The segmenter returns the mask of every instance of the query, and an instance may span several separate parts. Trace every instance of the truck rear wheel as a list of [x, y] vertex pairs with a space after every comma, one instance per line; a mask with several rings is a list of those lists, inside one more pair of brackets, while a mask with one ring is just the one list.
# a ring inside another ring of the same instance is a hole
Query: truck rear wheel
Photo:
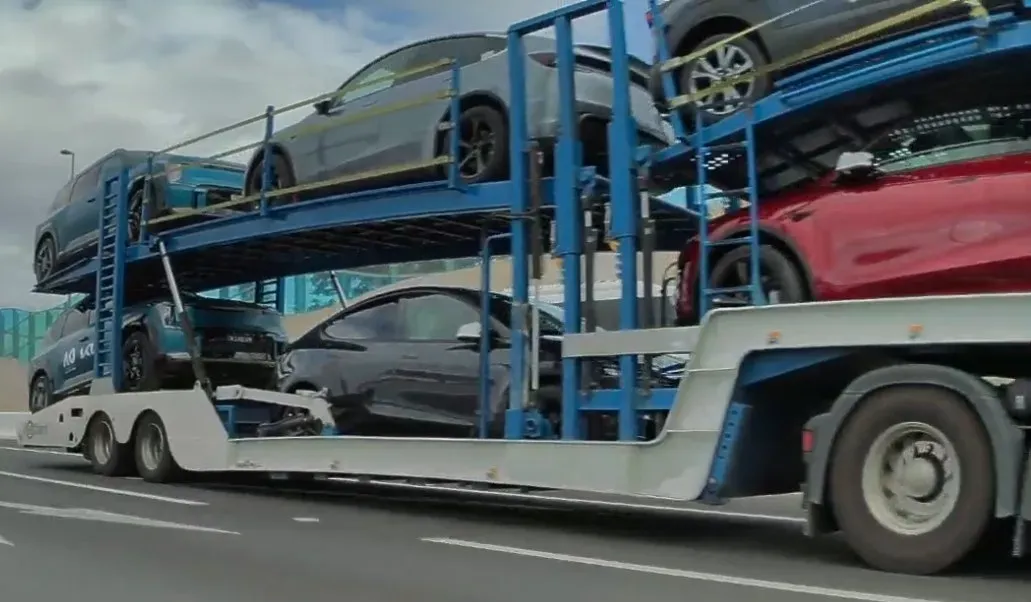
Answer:
[[158, 415], [152, 412], [147, 412], [138, 422], [134, 439], [135, 443], [135, 464], [140, 477], [149, 482], [163, 483], [176, 480], [181, 476], [181, 469], [174, 459], [170, 448], [166, 428]]
[[852, 549], [870, 565], [883, 570], [916, 574], [933, 574], [954, 566], [978, 546], [992, 520], [995, 484], [990, 441], [976, 412], [953, 392], [936, 387], [898, 386], [884, 389], [863, 400], [843, 428], [833, 454], [830, 477], [830, 502], [839, 525]]
[[84, 456], [91, 464], [93, 471], [104, 476], [115, 477], [131, 476], [133, 472], [133, 466], [132, 445], [118, 442], [112, 422], [106, 414], [101, 413], [93, 418], [89, 424], [85, 440], [82, 447]]

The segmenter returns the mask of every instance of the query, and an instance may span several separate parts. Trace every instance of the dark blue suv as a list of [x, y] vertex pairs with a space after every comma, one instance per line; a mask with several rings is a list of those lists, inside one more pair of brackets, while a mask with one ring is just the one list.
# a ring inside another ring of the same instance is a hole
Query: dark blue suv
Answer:
[[[37, 284], [42, 284], [58, 270], [95, 252], [98, 237], [101, 189], [104, 177], [113, 177], [120, 167], [129, 167], [132, 179], [129, 188], [129, 240], [136, 240], [139, 236], [150, 152], [118, 149], [105, 156], [78, 174], [59, 191], [43, 222], [37, 227], [34, 266]], [[153, 164], [153, 192], [147, 212], [148, 219], [205, 208], [216, 208], [242, 191], [245, 167], [234, 163], [173, 155], [162, 155], [155, 158]], [[242, 207], [222, 209], [217, 215], [246, 210]], [[173, 220], [175, 226], [184, 225], [181, 220]]]
[[[210, 298], [184, 293], [183, 300], [197, 335], [200, 355], [214, 385], [237, 384], [258, 387], [269, 387], [274, 383], [276, 358], [288, 342], [281, 315], [276, 311], [254, 303]], [[126, 307], [123, 318], [123, 391], [137, 391], [193, 386], [194, 378], [184, 332], [169, 301], [157, 301]], [[87, 392], [92, 381], [95, 349], [94, 306], [92, 297], [87, 297], [58, 317], [45, 336], [41, 351], [30, 361], [29, 410], [37, 411], [66, 396]]]

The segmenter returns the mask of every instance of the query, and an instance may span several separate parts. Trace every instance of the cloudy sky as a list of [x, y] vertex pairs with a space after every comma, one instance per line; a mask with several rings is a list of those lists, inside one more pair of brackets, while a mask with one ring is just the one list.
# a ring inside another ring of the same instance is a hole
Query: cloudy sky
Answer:
[[[58, 153], [63, 147], [74, 151], [80, 168], [115, 148], [157, 149], [259, 112], [268, 104], [281, 105], [328, 91], [369, 60], [402, 43], [437, 34], [503, 28], [515, 20], [555, 8], [566, 0], [178, 0], [0, 0], [0, 183], [0, 307], [45, 308], [58, 299], [29, 293], [34, 282], [31, 267], [34, 228], [69, 174], [69, 158]], [[632, 52], [645, 57], [651, 55], [644, 18], [646, 0], [627, 0]], [[583, 21], [575, 33], [582, 41], [607, 42], [603, 18]], [[202, 151], [216, 152], [240, 141], [228, 139]]]

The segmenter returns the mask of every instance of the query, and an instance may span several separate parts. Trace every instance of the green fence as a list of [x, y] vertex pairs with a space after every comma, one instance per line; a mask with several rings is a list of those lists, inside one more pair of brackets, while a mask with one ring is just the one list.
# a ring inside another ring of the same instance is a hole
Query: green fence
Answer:
[[[15, 358], [22, 362], [27, 362], [35, 355], [47, 330], [54, 321], [68, 306], [77, 302], [78, 297], [70, 297], [61, 304], [50, 309], [35, 312], [13, 308], [0, 308], [0, 357]], [[383, 286], [410, 277], [466, 268], [479, 264], [476, 258], [445, 260], [375, 266], [358, 271], [338, 271], [337, 275], [347, 298], [354, 298]], [[328, 274], [311, 274], [287, 279], [285, 291], [286, 313], [293, 314], [313, 311], [336, 304], [337, 298], [333, 284]], [[206, 296], [247, 300], [253, 299], [253, 285], [241, 285], [205, 292]]]

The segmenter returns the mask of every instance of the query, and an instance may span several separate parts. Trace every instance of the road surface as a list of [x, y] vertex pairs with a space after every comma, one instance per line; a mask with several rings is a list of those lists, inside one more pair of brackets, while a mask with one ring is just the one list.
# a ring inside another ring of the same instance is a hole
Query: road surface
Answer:
[[861, 568], [837, 539], [807, 540], [799, 533], [797, 498], [760, 499], [721, 508], [718, 514], [687, 511], [647, 515], [519, 508], [499, 503], [423, 502], [406, 493], [372, 494], [341, 484], [324, 491], [276, 491], [251, 485], [153, 485], [130, 479], [102, 479], [89, 473], [80, 458], [57, 453], [27, 452], [0, 441], [0, 591], [5, 602], [48, 602], [73, 599], [119, 602], [249, 602], [297, 600], [308, 602], [523, 602], [533, 600], [601, 602], [707, 600], [730, 602], [825, 602], [847, 600], [870, 602], [1026, 602], [1031, 592], [1031, 567], [1016, 565], [952, 577], [919, 578], [886, 574]]

